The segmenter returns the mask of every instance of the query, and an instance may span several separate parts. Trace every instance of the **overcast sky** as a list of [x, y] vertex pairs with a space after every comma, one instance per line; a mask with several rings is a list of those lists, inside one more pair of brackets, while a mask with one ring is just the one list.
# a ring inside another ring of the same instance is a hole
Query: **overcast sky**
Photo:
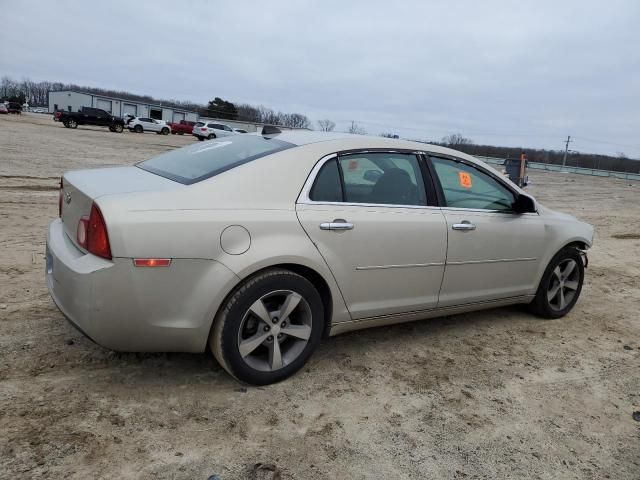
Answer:
[[131, 91], [141, 94], [206, 103], [215, 96], [241, 103], [261, 104], [281, 111], [305, 113], [313, 121], [327, 117], [338, 124], [337, 130], [345, 130], [352, 119], [372, 134], [392, 132], [408, 138], [435, 140], [457, 131], [479, 143], [561, 149], [567, 134], [577, 139], [570, 148], [583, 152], [622, 153], [640, 159], [640, 1], [412, 1], [200, 1], [50, 1], [0, 0], [0, 75], [66, 82]]

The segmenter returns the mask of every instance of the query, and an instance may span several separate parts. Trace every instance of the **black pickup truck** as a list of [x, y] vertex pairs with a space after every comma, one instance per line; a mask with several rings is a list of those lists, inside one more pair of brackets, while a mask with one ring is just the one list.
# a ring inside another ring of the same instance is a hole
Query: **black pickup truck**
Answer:
[[108, 127], [110, 131], [120, 133], [124, 130], [124, 121], [122, 118], [113, 116], [104, 110], [95, 108], [86, 107], [82, 107], [81, 111], [75, 112], [62, 111], [58, 117], [58, 121], [62, 123], [67, 128], [77, 128], [78, 125], [86, 125], [103, 126]]

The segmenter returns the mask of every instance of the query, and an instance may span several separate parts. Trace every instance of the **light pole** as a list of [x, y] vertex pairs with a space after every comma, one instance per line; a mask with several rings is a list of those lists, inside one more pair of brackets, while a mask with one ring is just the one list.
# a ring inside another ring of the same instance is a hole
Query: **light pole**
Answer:
[[569, 143], [571, 143], [571, 139], [570, 134], [567, 138], [566, 143], [565, 150], [563, 158], [562, 168], [564, 168], [566, 164]]

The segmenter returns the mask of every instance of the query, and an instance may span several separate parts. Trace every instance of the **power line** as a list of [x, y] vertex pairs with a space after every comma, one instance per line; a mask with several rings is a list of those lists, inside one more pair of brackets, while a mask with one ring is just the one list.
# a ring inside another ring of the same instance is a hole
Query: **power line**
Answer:
[[636, 149], [640, 150], [640, 146], [629, 145], [606, 141], [602, 140], [590, 139], [582, 137], [576, 136], [574, 136], [575, 139], [579, 139], [583, 141], [594, 143], [608, 144], [611, 145], [623, 147], [628, 148]]

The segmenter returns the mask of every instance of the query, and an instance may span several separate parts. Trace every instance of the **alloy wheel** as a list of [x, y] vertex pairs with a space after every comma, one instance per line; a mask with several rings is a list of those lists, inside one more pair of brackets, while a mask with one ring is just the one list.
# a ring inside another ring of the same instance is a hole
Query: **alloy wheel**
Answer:
[[573, 300], [579, 287], [580, 281], [580, 272], [574, 259], [565, 259], [559, 263], [553, 271], [551, 276], [547, 293], [547, 298], [549, 305], [553, 310], [558, 311], [564, 310]]
[[278, 370], [290, 364], [301, 355], [309, 341], [312, 331], [312, 313], [308, 302], [299, 294], [290, 290], [277, 290], [264, 295], [253, 303], [243, 317], [238, 333], [237, 344], [238, 350], [242, 358], [247, 365], [256, 370], [270, 372]]

